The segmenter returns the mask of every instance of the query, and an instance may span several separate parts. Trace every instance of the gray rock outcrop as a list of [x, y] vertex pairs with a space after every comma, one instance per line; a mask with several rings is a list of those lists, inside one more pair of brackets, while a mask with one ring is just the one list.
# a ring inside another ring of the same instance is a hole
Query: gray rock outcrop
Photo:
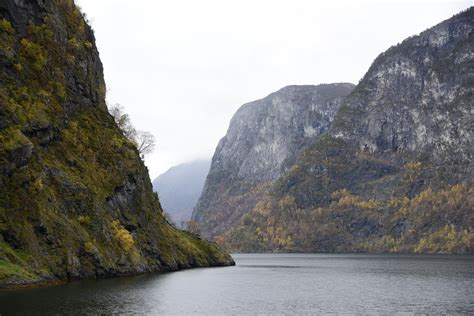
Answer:
[[[211, 236], [221, 232], [236, 219], [254, 206], [252, 201], [259, 192], [261, 186], [272, 182], [285, 172], [286, 168], [292, 164], [300, 151], [305, 148], [322, 134], [327, 131], [344, 97], [352, 91], [354, 85], [347, 83], [337, 83], [312, 86], [288, 86], [262, 99], [243, 105], [232, 118], [226, 136], [219, 142], [212, 160], [211, 167], [201, 196], [192, 217], [202, 226], [205, 233]], [[245, 196], [244, 203], [236, 202]]]

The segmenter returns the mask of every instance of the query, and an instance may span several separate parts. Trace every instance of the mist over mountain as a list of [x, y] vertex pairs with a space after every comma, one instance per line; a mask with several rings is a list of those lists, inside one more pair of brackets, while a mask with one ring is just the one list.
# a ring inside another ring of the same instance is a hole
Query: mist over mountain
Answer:
[[153, 190], [158, 193], [162, 207], [174, 222], [178, 225], [191, 219], [191, 215], [194, 208], [202, 191], [204, 183], [210, 167], [210, 160], [196, 160], [191, 162], [180, 164], [171, 168], [153, 180]]

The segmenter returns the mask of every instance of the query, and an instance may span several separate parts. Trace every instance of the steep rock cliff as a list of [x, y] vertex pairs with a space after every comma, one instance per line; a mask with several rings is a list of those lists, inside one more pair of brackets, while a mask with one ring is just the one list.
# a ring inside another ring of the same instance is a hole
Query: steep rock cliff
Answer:
[[371, 152], [415, 152], [419, 155], [425, 153], [430, 160], [459, 163], [471, 158], [473, 153], [473, 134], [472, 107], [474, 78], [473, 69], [474, 65], [473, 50], [473, 10], [471, 9], [457, 16], [404, 41], [386, 51], [377, 58], [354, 92], [345, 102], [330, 132], [335, 137], [347, 140], [362, 149], [367, 149]]
[[329, 128], [342, 99], [351, 92], [354, 86], [348, 83], [338, 83], [334, 84], [323, 84], [316, 86], [288, 86], [262, 99], [243, 105], [232, 118], [226, 136], [218, 143], [204, 188], [193, 215], [193, 219], [199, 223], [206, 234], [214, 236], [223, 232], [254, 206], [255, 202], [269, 184], [273, 183], [293, 163], [299, 152], [310, 144]]
[[[347, 188], [364, 195], [371, 196], [386, 191], [386, 197], [393, 195], [412, 195], [429, 186], [440, 188], [461, 182], [471, 183], [473, 168], [473, 101], [474, 91], [473, 20], [474, 8], [464, 12], [392, 47], [378, 57], [353, 92], [344, 101], [334, 120], [327, 138], [315, 144], [308, 151], [317, 149], [319, 156], [324, 149], [330, 154], [338, 150], [347, 151], [345, 159], [349, 165], [354, 164], [353, 176], [330, 177], [334, 180], [357, 181], [345, 184]], [[405, 169], [418, 163], [418, 181], [407, 186], [399, 180], [385, 186], [380, 186], [381, 178], [389, 182], [410, 170]], [[304, 157], [313, 159], [310, 164], [313, 171], [302, 169], [298, 172], [321, 175], [318, 156], [307, 152]], [[367, 191], [368, 177], [376, 181], [372, 189]], [[300, 206], [319, 204], [307, 198]], [[292, 190], [301, 192], [302, 186]], [[301, 181], [295, 181], [297, 187]]]
[[389, 49], [378, 57], [352, 93], [344, 99], [327, 134], [317, 140], [300, 154], [296, 162], [285, 175], [280, 178], [249, 216], [241, 219], [240, 224], [227, 234], [227, 243], [240, 250], [367, 251], [474, 252], [473, 130], [474, 114], [473, 106], [474, 86], [474, 9], [471, 8]]
[[72, 0], [32, 1], [1, 0], [0, 8], [0, 285], [15, 285], [39, 282], [50, 282], [92, 277], [102, 277], [201, 266], [225, 265], [234, 263], [228, 254], [220, 252], [216, 245], [198, 239], [169, 225], [164, 218], [157, 196], [153, 193], [147, 170], [133, 145], [123, 135], [107, 111], [102, 67], [92, 31]]

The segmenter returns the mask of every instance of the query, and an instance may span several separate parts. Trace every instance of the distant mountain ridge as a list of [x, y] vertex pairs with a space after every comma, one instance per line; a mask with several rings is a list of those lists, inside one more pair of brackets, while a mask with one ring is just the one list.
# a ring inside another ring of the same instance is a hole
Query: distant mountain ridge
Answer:
[[162, 174], [153, 180], [153, 190], [158, 193], [162, 207], [165, 211], [177, 225], [190, 220], [192, 212], [202, 191], [204, 183], [210, 167], [210, 160], [197, 160], [180, 164], [172, 167]]

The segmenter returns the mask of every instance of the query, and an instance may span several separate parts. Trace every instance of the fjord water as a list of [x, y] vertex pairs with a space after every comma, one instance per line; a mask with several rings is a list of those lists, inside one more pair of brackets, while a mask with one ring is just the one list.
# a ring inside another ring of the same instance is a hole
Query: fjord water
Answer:
[[237, 264], [235, 267], [205, 268], [162, 274], [152, 274], [95, 281], [82, 281], [54, 287], [0, 291], [0, 314], [99, 314], [122, 313], [160, 314], [291, 314], [338, 313], [381, 314], [404, 313], [443, 314], [474, 314], [474, 256], [430, 255], [378, 255], [356, 254], [237, 254], [233, 256]]

